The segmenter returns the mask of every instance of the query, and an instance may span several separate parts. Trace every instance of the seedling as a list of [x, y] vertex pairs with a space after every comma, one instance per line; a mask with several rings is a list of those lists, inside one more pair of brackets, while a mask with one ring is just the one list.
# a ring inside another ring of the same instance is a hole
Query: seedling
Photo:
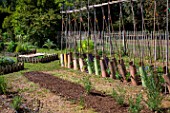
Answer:
[[18, 111], [21, 105], [22, 99], [20, 96], [16, 96], [13, 98], [12, 105], [11, 103], [12, 108], [16, 110], [17, 111]]
[[79, 101], [80, 106], [84, 107], [85, 104], [84, 99], [81, 95], [80, 97], [80, 103]]
[[89, 94], [92, 88], [92, 84], [90, 80], [90, 77], [86, 76], [88, 77], [84, 77], [83, 79], [83, 83], [87, 94]]
[[[117, 93], [115, 89], [113, 89], [111, 96], [114, 98], [119, 105], [124, 105], [124, 101], [125, 97], [123, 92], [125, 91], [120, 91], [120, 94]], [[120, 89], [119, 88], [119, 90], [120, 90]]]
[[0, 77], [0, 94], [5, 94], [6, 90], [7, 90], [7, 85], [6, 81], [4, 77]]
[[128, 109], [130, 113], [139, 113], [140, 112], [142, 108], [141, 104], [142, 98], [142, 94], [138, 94], [140, 95], [137, 95], [136, 99], [134, 99], [131, 97], [130, 96], [129, 103], [129, 109]]

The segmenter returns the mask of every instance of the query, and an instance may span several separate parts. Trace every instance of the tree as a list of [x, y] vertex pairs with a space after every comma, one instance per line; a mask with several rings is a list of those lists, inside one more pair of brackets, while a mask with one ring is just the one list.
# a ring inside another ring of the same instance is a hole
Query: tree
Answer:
[[59, 31], [60, 31], [60, 27], [59, 27], [61, 22], [60, 21], [61, 17], [59, 13], [60, 9], [60, 3], [62, 2], [55, 0], [57, 1], [51, 0], [17, 0], [15, 10], [11, 15], [6, 18], [5, 19], [3, 23], [3, 28], [7, 30], [8, 31], [6, 32], [11, 31], [14, 33], [16, 39], [18, 35], [21, 35], [22, 36], [24, 41], [29, 41], [37, 45], [38, 46], [42, 47], [43, 44], [48, 38], [54, 40], [58, 30]]

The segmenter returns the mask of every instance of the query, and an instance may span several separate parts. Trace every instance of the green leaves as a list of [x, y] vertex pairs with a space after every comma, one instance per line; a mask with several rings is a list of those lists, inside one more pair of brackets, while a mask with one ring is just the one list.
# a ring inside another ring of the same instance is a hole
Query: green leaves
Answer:
[[60, 8], [59, 5], [61, 1], [61, 0], [55, 1], [57, 0], [17, 0], [15, 9], [17, 9], [11, 15], [5, 18], [3, 24], [3, 28], [7, 30], [8, 31], [7, 34], [13, 33], [16, 36], [12, 36], [11, 38], [14, 37], [18, 39], [17, 37], [19, 36], [23, 39], [19, 39], [19, 40], [28, 41], [34, 43], [32, 44], [37, 43], [38, 46], [42, 47], [42, 46], [46, 40], [50, 37], [50, 39], [54, 39], [57, 33], [57, 31], [60, 31], [60, 27], [58, 27], [60, 22], [61, 16], [59, 12]]
[[54, 46], [57, 46], [51, 41], [49, 40], [51, 39], [48, 39], [43, 46], [44, 47], [48, 47], [46, 48], [50, 49]]

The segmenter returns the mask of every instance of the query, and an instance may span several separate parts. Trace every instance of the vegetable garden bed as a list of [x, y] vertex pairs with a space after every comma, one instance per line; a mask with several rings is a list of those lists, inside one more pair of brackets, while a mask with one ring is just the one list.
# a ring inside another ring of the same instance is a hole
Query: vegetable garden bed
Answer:
[[57, 60], [59, 59], [57, 54], [48, 54], [46, 55], [42, 53], [37, 53], [37, 54], [23, 55], [19, 55], [19, 57], [17, 57], [17, 61], [21, 62], [34, 63], [45, 63]]
[[17, 62], [17, 63], [12, 59], [8, 57], [0, 57], [0, 74], [5, 74], [14, 72], [19, 71], [24, 69], [24, 63], [22, 62]]
[[[95, 90], [93, 90], [88, 94], [84, 93], [86, 92], [85, 88], [78, 84], [70, 82], [66, 80], [61, 79], [57, 77], [55, 77], [49, 74], [47, 74], [40, 72], [28, 72], [26, 73], [25, 74], [26, 79], [27, 78], [31, 81], [40, 85], [40, 86], [48, 89], [54, 93], [63, 97], [71, 101], [74, 101], [75, 103], [84, 104], [82, 105], [86, 108], [93, 108], [96, 112], [107, 113], [105, 112], [116, 113], [127, 113], [128, 111], [128, 106], [126, 105], [122, 105], [122, 106], [116, 103], [114, 99], [112, 97]], [[147, 109], [145, 109], [140, 112], [142, 113], [150, 113], [152, 112]]]
[[11, 65], [1, 66], [0, 67], [0, 74], [6, 74], [19, 71], [24, 69], [24, 63], [22, 62], [17, 62], [19, 63], [15, 63]]

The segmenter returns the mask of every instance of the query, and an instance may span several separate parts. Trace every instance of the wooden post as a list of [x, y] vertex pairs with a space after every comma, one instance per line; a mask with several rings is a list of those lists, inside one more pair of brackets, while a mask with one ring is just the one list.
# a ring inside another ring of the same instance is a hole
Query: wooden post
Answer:
[[136, 67], [133, 63], [134, 62], [130, 62], [129, 65], [129, 69], [131, 77], [131, 82], [133, 86], [137, 86], [138, 84], [137, 77], [136, 76], [137, 72]]
[[105, 64], [104, 59], [101, 59], [100, 61], [100, 65], [102, 76], [103, 77], [107, 77], [106, 67]]

